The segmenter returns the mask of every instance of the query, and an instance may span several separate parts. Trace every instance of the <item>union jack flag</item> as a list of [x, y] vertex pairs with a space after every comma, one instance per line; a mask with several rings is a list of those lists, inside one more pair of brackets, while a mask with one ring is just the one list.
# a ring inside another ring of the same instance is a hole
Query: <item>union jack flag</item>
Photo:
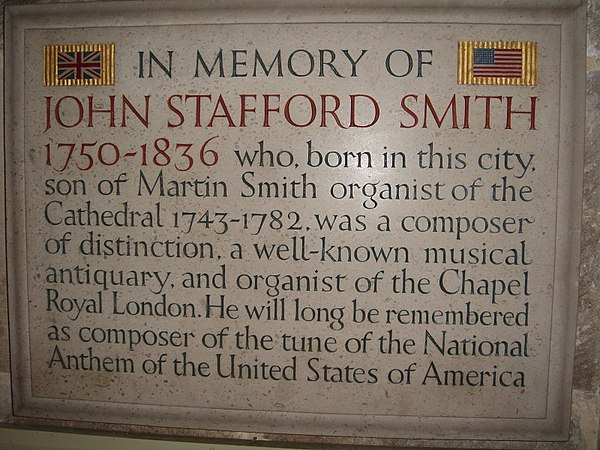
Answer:
[[115, 80], [115, 66], [114, 62], [115, 44], [68, 44], [66, 45], [45, 45], [44, 50], [44, 85], [49, 86], [90, 86], [113, 85]]
[[67, 51], [58, 53], [57, 66], [58, 71], [57, 75], [59, 80], [85, 80], [98, 79], [101, 77], [102, 65], [102, 55], [100, 51]]

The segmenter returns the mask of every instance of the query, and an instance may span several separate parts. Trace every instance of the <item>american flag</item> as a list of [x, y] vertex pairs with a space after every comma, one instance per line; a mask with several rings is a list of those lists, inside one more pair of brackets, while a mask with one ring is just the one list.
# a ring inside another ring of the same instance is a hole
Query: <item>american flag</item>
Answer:
[[495, 77], [518, 78], [522, 77], [523, 70], [522, 55], [523, 57], [522, 49], [509, 49], [487, 48], [475, 48], [473, 51], [473, 71], [472, 73], [474, 77]]
[[67, 51], [63, 52], [59, 52], [57, 56], [57, 74], [59, 80], [92, 80], [101, 78], [102, 68], [102, 53], [99, 51]]

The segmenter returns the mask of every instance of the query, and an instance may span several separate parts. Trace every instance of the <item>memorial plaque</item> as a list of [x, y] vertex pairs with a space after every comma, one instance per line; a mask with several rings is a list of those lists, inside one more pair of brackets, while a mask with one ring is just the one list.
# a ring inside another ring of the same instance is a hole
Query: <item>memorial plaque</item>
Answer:
[[172, 435], [353, 442], [406, 438], [560, 440], [568, 431], [576, 297], [581, 173], [581, 81], [576, 73], [583, 69], [581, 11], [468, 10], [203, 8], [186, 3], [100, 3], [7, 7], [7, 129], [6, 156], [11, 360], [14, 422]]

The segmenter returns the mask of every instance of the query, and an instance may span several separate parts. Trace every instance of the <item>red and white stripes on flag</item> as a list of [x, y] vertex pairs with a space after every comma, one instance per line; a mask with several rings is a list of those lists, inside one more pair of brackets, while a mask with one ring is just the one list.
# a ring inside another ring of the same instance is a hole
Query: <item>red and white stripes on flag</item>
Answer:
[[478, 77], [507, 77], [520, 78], [522, 74], [523, 65], [522, 61], [523, 53], [521, 49], [507, 49], [485, 48], [475, 48], [473, 56], [473, 76]]

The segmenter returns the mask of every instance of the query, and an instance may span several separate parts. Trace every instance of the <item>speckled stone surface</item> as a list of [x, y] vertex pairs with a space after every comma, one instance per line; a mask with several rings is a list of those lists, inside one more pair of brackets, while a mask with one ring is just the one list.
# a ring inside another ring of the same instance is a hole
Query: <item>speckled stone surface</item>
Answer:
[[600, 253], [599, 249], [600, 237], [600, 68], [600, 3], [596, 0], [588, 4], [588, 28], [586, 106], [586, 123], [584, 175], [584, 201], [581, 249], [581, 273], [579, 307], [578, 339], [575, 366], [574, 388], [588, 393], [597, 392], [600, 384], [599, 355], [600, 348], [599, 344], [600, 340], [598, 322], [600, 315]]
[[[436, 448], [526, 448], [549, 449], [595, 449], [599, 443], [600, 385], [600, 217], [600, 26], [600, 0], [591, 0], [588, 6], [588, 70], [586, 116], [583, 223], [581, 245], [581, 266], [579, 306], [573, 389], [573, 409], [571, 429], [571, 436], [568, 442], [556, 443], [541, 442], [537, 443], [462, 441], [398, 441], [397, 446]], [[9, 400], [6, 396], [9, 390], [8, 378], [9, 364], [6, 301], [1, 301], [0, 307], [0, 412], [4, 415], [9, 415]], [[549, 2], [513, 2], [503, 1], [503, 6], [519, 6], [525, 3], [529, 6], [548, 6]], [[481, 2], [448, 1], [442, 4], [453, 5], [472, 6]], [[577, 2], [563, 2], [556, 0], [551, 6], [571, 6]], [[0, 270], [0, 284], [6, 286], [6, 273]], [[441, 2], [430, 2], [437, 6]]]

